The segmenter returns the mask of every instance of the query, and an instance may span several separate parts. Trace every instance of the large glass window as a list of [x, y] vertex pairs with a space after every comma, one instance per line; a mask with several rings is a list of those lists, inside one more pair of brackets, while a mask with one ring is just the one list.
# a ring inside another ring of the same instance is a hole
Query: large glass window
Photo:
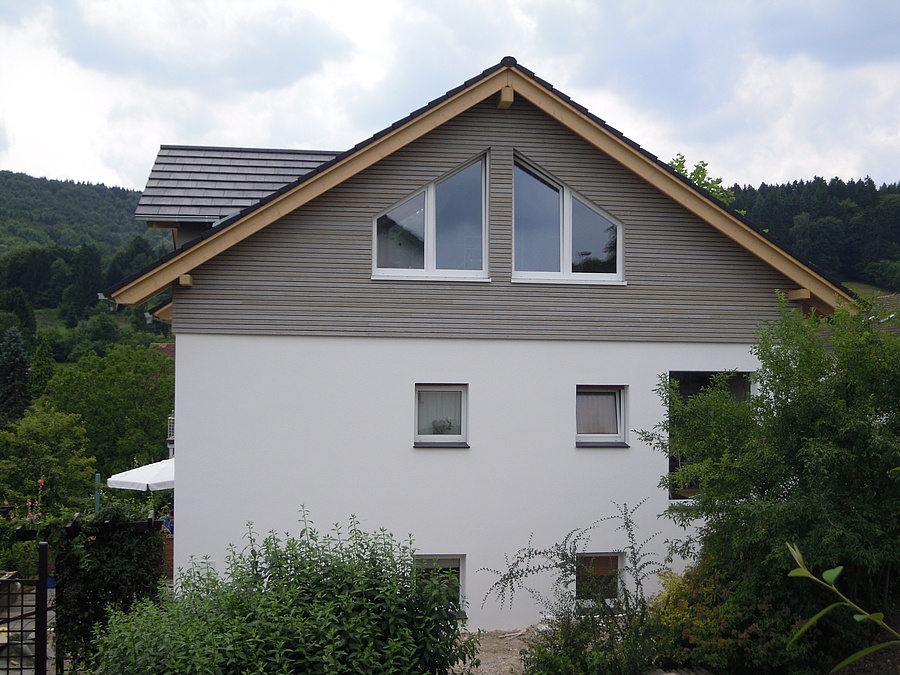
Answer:
[[534, 168], [518, 160], [514, 168], [514, 228], [515, 250], [514, 278], [537, 280], [598, 281], [620, 281], [622, 277], [620, 225], [564, 185], [557, 183]]
[[486, 273], [485, 265], [486, 159], [482, 157], [459, 170], [428, 185], [422, 190], [376, 218], [375, 227], [375, 274], [385, 276], [414, 276], [483, 277]]

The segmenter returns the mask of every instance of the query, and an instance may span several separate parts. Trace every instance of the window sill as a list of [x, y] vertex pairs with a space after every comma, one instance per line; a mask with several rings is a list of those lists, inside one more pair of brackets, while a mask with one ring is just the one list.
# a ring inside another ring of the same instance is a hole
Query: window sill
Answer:
[[371, 275], [371, 280], [402, 281], [456, 281], [489, 283], [492, 279], [488, 276], [456, 275], [426, 274], [422, 273], [412, 274], [400, 274], [376, 272]]
[[593, 278], [589, 275], [579, 276], [565, 276], [561, 275], [547, 276], [531, 276], [514, 274], [511, 279], [511, 283], [550, 284], [596, 285], [609, 286], [626, 286], [627, 282], [621, 279], [607, 278]]
[[577, 448], [631, 448], [628, 443], [617, 441], [576, 441], [575, 446]]
[[447, 448], [468, 449], [471, 447], [465, 442], [454, 441], [446, 442], [423, 442], [415, 442], [413, 446], [415, 448]]

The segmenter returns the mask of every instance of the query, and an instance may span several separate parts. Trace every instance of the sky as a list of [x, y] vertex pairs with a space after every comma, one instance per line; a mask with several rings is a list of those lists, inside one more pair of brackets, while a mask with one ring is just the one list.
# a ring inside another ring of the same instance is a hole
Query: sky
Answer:
[[1, 0], [0, 5], [0, 170], [142, 190], [160, 144], [345, 150], [510, 56], [665, 162], [682, 152], [690, 166], [703, 159], [726, 184], [755, 185], [836, 176], [846, 180], [870, 176], [878, 185], [900, 181], [900, 0], [82, 0]]

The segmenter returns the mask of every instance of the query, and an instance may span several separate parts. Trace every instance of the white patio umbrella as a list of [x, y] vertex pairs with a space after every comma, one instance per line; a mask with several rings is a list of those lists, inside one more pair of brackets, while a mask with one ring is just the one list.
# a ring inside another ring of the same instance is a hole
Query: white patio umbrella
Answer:
[[174, 488], [175, 474], [174, 457], [113, 475], [107, 481], [107, 488], [126, 489], [143, 491], [147, 490], [156, 491]]

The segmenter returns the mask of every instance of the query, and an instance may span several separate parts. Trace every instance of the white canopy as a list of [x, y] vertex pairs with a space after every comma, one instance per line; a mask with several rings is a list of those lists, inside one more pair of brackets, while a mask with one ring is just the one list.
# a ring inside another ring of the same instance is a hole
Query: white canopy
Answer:
[[156, 491], [174, 488], [175, 472], [174, 458], [165, 460], [140, 467], [113, 475], [107, 481], [107, 488], [139, 490], [143, 491], [147, 490]]

